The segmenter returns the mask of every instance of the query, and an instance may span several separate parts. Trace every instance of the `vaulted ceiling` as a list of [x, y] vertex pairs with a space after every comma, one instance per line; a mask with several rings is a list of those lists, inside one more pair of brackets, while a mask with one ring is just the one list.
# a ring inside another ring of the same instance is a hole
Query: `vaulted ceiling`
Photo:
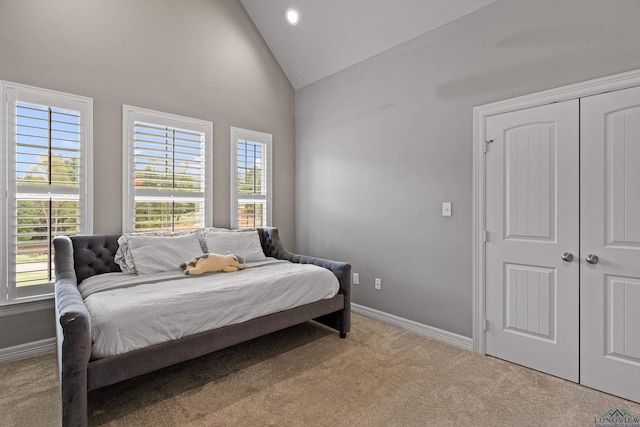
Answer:
[[[296, 90], [305, 86], [445, 24], [495, 1], [490, 0], [277, 0], [240, 0]], [[290, 7], [299, 11], [300, 22], [294, 26], [288, 24], [284, 14]]]

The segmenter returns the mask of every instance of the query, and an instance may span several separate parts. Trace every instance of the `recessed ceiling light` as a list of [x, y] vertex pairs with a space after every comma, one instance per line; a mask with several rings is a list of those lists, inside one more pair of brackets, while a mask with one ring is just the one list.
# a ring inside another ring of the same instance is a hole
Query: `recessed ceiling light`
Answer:
[[288, 21], [291, 25], [297, 25], [299, 21], [299, 14], [297, 10], [291, 8], [286, 11], [286, 17]]

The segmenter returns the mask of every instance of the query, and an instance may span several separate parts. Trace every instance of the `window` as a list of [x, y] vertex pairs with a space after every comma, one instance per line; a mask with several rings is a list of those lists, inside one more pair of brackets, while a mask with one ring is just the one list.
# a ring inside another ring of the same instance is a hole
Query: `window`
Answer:
[[2, 154], [0, 186], [7, 197], [0, 201], [2, 211], [0, 253], [2, 273], [0, 303], [33, 300], [52, 294], [55, 275], [51, 240], [55, 236], [92, 232], [92, 199], [91, 195], [92, 179], [90, 168], [92, 164], [92, 99], [13, 83], [0, 81], [1, 103], [0, 103]]
[[123, 227], [125, 231], [177, 231], [212, 225], [212, 208], [211, 204], [212, 182], [212, 146], [213, 124], [214, 123], [125, 105], [123, 109], [123, 145], [125, 174], [123, 196]]
[[264, 133], [236, 128], [231, 128], [231, 168], [232, 172], [231, 181], [231, 224], [233, 228], [253, 228], [271, 225], [271, 179], [272, 135]]

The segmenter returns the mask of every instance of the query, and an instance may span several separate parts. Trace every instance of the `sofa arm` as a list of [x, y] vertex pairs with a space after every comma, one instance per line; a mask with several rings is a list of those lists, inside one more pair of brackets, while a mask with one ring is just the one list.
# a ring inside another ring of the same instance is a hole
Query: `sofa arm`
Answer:
[[285, 249], [279, 237], [278, 229], [274, 227], [265, 227], [260, 229], [261, 242], [266, 256], [272, 257], [296, 263], [317, 265], [328, 269], [334, 273], [340, 282], [341, 293], [349, 293], [351, 280], [350, 275], [351, 267], [349, 263], [335, 261], [314, 257], [291, 253]]
[[87, 424], [87, 368], [91, 354], [91, 327], [90, 316], [77, 286], [77, 281], [74, 268], [74, 259], [72, 242], [68, 237], [60, 236], [54, 238], [56, 276], [55, 286], [56, 331], [59, 377], [62, 408], [62, 426], [82, 426]]
[[337, 278], [340, 286], [339, 293], [344, 295], [345, 309], [342, 316], [335, 327], [339, 328], [342, 334], [350, 331], [350, 307], [351, 265], [347, 263], [335, 261], [314, 257], [291, 253], [285, 249], [279, 237], [278, 229], [274, 227], [266, 227], [258, 229], [264, 253], [267, 256], [296, 263], [317, 265], [332, 271]]

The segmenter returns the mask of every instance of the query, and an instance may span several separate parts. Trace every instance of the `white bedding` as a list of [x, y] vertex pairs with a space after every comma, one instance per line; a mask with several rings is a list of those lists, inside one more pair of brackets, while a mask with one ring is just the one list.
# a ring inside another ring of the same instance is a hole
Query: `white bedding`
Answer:
[[79, 286], [90, 314], [93, 345], [92, 356], [97, 359], [126, 352], [224, 326], [238, 323], [335, 296], [339, 288], [338, 279], [328, 270], [314, 265], [293, 263], [270, 259], [266, 261], [247, 264], [246, 269], [232, 273], [211, 273], [199, 276], [186, 276], [180, 271], [165, 272], [141, 276], [130, 273], [112, 273], [97, 275], [84, 280]]

